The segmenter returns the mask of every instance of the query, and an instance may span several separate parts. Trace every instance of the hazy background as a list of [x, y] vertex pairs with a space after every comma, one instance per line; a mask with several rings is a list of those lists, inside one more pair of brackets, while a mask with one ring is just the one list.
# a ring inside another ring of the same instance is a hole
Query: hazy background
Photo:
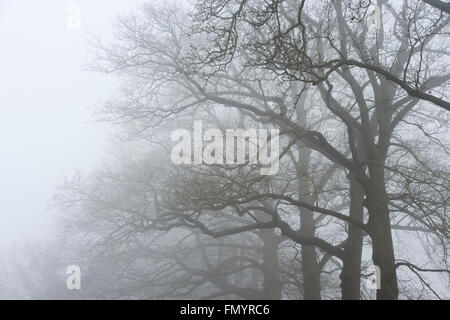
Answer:
[[[55, 213], [49, 210], [49, 202], [59, 182], [76, 169], [88, 170], [100, 160], [106, 135], [104, 126], [93, 121], [91, 108], [114, 90], [116, 84], [113, 78], [82, 70], [82, 64], [88, 61], [88, 34], [108, 36], [112, 33], [112, 23], [117, 15], [133, 10], [141, 0], [94, 0], [65, 1], [61, 0], [0, 0], [0, 249], [18, 240], [46, 237], [52, 230], [51, 215]], [[65, 25], [69, 15], [66, 9], [72, 5], [78, 6], [81, 11], [81, 29], [70, 29]]]

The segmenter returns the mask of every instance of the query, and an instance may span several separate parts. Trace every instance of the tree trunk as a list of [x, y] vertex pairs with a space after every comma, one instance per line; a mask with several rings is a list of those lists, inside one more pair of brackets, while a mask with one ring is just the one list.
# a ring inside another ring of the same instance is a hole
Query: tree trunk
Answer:
[[[340, 276], [342, 297], [343, 300], [360, 300], [361, 264], [362, 249], [364, 233], [364, 231], [349, 223], [348, 230], [348, 237], [345, 244], [343, 262], [343, 268]], [[363, 222], [363, 207], [364, 193], [362, 187], [352, 174], [349, 175], [350, 185], [350, 217], [360, 222]]]
[[[301, 261], [303, 277], [303, 296], [305, 300], [321, 300], [321, 279], [320, 281], [321, 269], [317, 260], [316, 247], [309, 245], [302, 245], [301, 250]], [[313, 204], [312, 190], [306, 173], [308, 172], [309, 167], [311, 150], [299, 144], [301, 147], [299, 154], [299, 161], [298, 165], [300, 169], [298, 176], [299, 198], [308, 203]], [[314, 238], [316, 229], [313, 212], [305, 208], [301, 208], [299, 213], [300, 217], [300, 228], [298, 232], [302, 237], [310, 238]]]
[[384, 175], [384, 167], [375, 161], [369, 167], [369, 185], [366, 191], [367, 198], [366, 203], [369, 214], [369, 219], [368, 226], [373, 246], [372, 258], [374, 265], [380, 267], [381, 281], [381, 286], [377, 291], [377, 300], [394, 300], [398, 299], [398, 287], [395, 263], [395, 258], [389, 214], [388, 199], [385, 186]]
[[303, 296], [305, 300], [320, 300], [321, 298], [320, 268], [316, 256], [316, 250], [314, 246], [302, 246], [301, 251], [302, 260], [303, 286]]
[[[321, 269], [317, 259], [316, 249], [315, 246], [306, 246], [302, 245], [301, 250], [301, 260], [303, 279], [303, 297], [307, 300], [321, 300], [321, 282], [320, 277], [321, 273]], [[298, 142], [299, 151], [298, 154], [299, 158], [297, 163], [295, 163], [298, 177], [298, 193], [301, 200], [314, 205], [311, 185], [308, 177], [311, 158], [311, 149], [307, 148], [302, 142]], [[299, 213], [300, 219], [300, 228], [298, 232], [301, 236], [314, 239], [316, 230], [314, 220], [314, 213], [310, 210], [302, 208]], [[298, 100], [296, 107], [297, 123], [302, 126], [307, 126], [307, 115], [306, 102], [308, 94], [306, 88]], [[300, 92], [300, 85], [294, 81], [293, 86], [293, 92], [296, 94]]]
[[282, 285], [280, 275], [279, 259], [278, 252], [278, 240], [273, 229], [261, 230], [261, 235], [263, 242], [263, 267], [264, 281], [263, 285], [264, 299], [271, 300], [281, 300], [281, 293]]

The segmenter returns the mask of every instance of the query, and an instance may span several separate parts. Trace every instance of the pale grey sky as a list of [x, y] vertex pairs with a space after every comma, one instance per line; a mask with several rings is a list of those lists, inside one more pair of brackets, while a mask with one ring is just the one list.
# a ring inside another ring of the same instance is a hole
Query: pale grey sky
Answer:
[[[88, 31], [97, 35], [109, 36], [112, 31], [112, 23], [117, 15], [131, 11], [142, 1], [134, 0], [72, 0], [0, 0], [0, 175], [0, 247], [18, 240], [46, 236], [50, 230], [52, 212], [46, 209], [56, 187], [64, 176], [70, 176], [74, 169], [88, 170], [101, 158], [105, 137], [105, 126], [92, 121], [90, 108], [112, 93], [116, 85], [114, 79], [95, 73], [83, 71], [81, 65], [88, 60]], [[67, 8], [73, 5], [79, 6], [81, 15], [81, 28], [72, 30], [66, 27], [68, 16]]]

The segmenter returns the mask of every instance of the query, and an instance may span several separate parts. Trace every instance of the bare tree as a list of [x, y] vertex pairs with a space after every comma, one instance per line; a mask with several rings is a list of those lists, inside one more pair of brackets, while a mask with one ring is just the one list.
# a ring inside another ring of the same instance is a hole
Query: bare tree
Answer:
[[[126, 136], [159, 146], [148, 153], [160, 153], [169, 149], [168, 134], [171, 129], [190, 126], [193, 119], [204, 119], [219, 128], [232, 126], [280, 129], [280, 172], [274, 177], [259, 176], [257, 165], [183, 166], [152, 170], [166, 175], [151, 175], [142, 181], [148, 172], [144, 169], [135, 172], [137, 183], [118, 187], [112, 199], [103, 199], [111, 190], [95, 198], [109, 180], [120, 181], [121, 170], [102, 175], [93, 189], [76, 189], [72, 195], [97, 214], [85, 224], [107, 222], [95, 234], [104, 234], [99, 243], [109, 244], [112, 239], [121, 247], [136, 233], [148, 242], [147, 236], [182, 230], [190, 235], [200, 232], [221, 240], [259, 238], [262, 256], [262, 264], [253, 259], [242, 259], [235, 253], [222, 259], [234, 262], [229, 274], [242, 275], [240, 268], [263, 272], [263, 290], [256, 290], [254, 284], [242, 291], [226, 279], [227, 273], [215, 278], [222, 264], [211, 265], [202, 242], [193, 246], [203, 254], [200, 265], [188, 265], [178, 256], [191, 250], [152, 250], [152, 255], [161, 256], [162, 269], [167, 261], [190, 282], [194, 291], [201, 288], [212, 298], [230, 292], [245, 297], [281, 298], [292, 283], [300, 284], [301, 298], [320, 299], [325, 291], [321, 283], [325, 275], [340, 272], [342, 298], [358, 300], [361, 296], [362, 253], [367, 243], [372, 250], [372, 260], [381, 270], [381, 287], [376, 294], [379, 299], [398, 299], [397, 268], [406, 266], [415, 273], [425, 270], [443, 271], [447, 269], [422, 267], [410, 262], [401, 262], [394, 249], [393, 232], [415, 232], [429, 250], [440, 253], [446, 262], [448, 189], [445, 183], [448, 170], [445, 166], [447, 121], [445, 89], [450, 75], [442, 66], [446, 58], [446, 43], [440, 40], [448, 34], [448, 17], [424, 6], [420, 1], [405, 1], [400, 9], [386, 0], [376, 3], [383, 14], [374, 31], [366, 22], [353, 20], [355, 3], [346, 1], [308, 3], [304, 1], [266, 1], [263, 5], [250, 1], [199, 1], [193, 16], [187, 8], [144, 6], [141, 13], [123, 18], [118, 25], [117, 43], [108, 46], [95, 41], [97, 57], [93, 69], [120, 74], [129, 81], [120, 98], [109, 101], [99, 113], [103, 119], [123, 126]], [[436, 161], [431, 163], [419, 146], [426, 143], [432, 146]], [[301, 257], [280, 254], [279, 249], [285, 245], [298, 249]], [[183, 292], [177, 287], [168, 286], [161, 296]], [[205, 290], [204, 283], [213, 283], [214, 291]], [[168, 167], [167, 158], [153, 161]], [[301, 266], [284, 267], [291, 261], [297, 261]], [[297, 267], [302, 276], [301, 282], [294, 274]]]

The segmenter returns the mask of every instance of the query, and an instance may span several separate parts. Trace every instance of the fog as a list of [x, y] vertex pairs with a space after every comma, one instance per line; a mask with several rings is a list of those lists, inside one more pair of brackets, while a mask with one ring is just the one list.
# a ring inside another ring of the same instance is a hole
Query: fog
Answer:
[[[82, 66], [89, 61], [88, 46], [89, 34], [111, 36], [113, 21], [118, 15], [131, 11], [139, 1], [58, 1], [54, 0], [32, 1], [0, 0], [0, 39], [1, 43], [0, 58], [0, 146], [1, 150], [0, 165], [0, 218], [0, 245], [6, 246], [12, 241], [47, 237], [52, 229], [52, 213], [49, 202], [62, 178], [71, 174], [76, 170], [88, 170], [97, 164], [104, 150], [105, 126], [94, 121], [91, 108], [111, 93], [116, 85], [115, 79], [104, 75], [85, 71]], [[70, 15], [66, 10], [72, 5], [78, 5], [81, 10], [81, 29], [69, 29], [65, 24]]]

